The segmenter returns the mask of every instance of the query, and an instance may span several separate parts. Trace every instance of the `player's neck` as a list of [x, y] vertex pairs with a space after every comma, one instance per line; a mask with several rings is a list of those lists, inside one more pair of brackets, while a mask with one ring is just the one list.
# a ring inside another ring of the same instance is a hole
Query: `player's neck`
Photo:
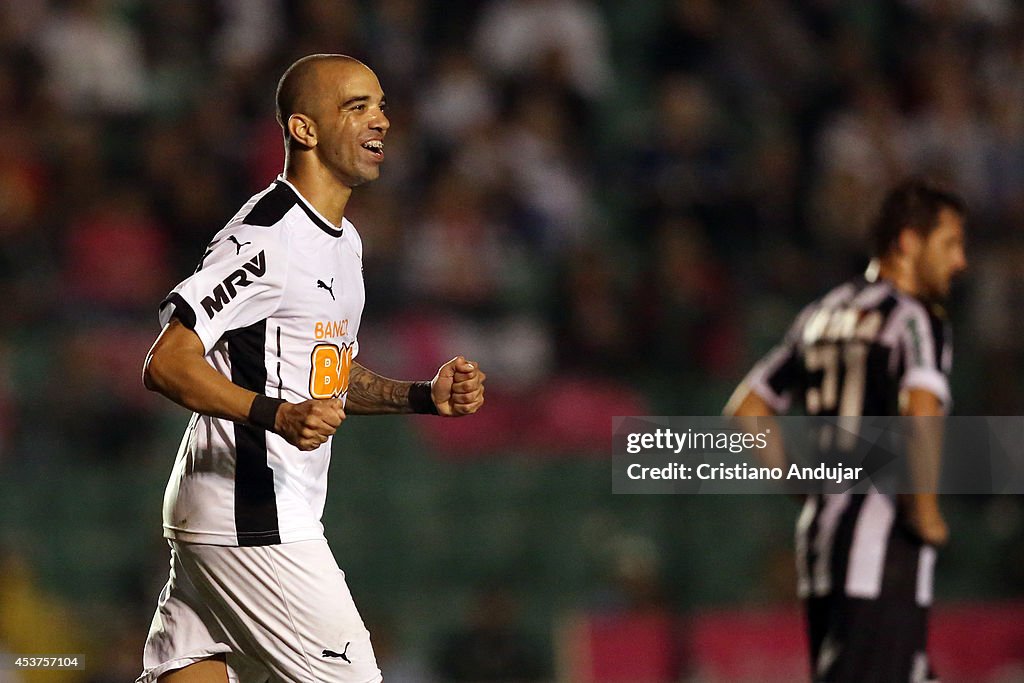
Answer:
[[324, 167], [312, 164], [296, 163], [290, 158], [285, 165], [284, 176], [318, 212], [335, 226], [341, 225], [352, 188], [342, 184]]
[[916, 273], [912, 265], [908, 260], [895, 257], [880, 260], [876, 277], [890, 281], [899, 291], [917, 298], [921, 293]]

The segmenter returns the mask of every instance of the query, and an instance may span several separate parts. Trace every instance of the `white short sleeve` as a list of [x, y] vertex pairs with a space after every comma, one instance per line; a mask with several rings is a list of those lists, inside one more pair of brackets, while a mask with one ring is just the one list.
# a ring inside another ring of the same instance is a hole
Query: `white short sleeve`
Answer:
[[900, 390], [918, 389], [927, 391], [935, 395], [948, 411], [951, 403], [951, 392], [947, 375], [948, 369], [948, 360], [951, 356], [950, 344], [944, 323], [931, 317], [919, 304], [908, 309], [908, 313], [899, 323], [899, 344], [904, 362], [904, 372], [900, 382]]
[[288, 265], [284, 250], [272, 236], [265, 235], [269, 228], [243, 226], [220, 233], [211, 243], [197, 271], [174, 288], [160, 305], [160, 324], [165, 325], [174, 315], [199, 336], [208, 354], [226, 332], [246, 327], [267, 318], [277, 310], [287, 279]]

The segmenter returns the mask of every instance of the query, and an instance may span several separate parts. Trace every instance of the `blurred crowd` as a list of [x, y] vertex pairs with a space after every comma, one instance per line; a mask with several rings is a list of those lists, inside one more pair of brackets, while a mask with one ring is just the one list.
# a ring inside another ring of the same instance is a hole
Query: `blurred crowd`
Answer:
[[[970, 200], [972, 276], [958, 328], [971, 330], [965, 352], [980, 351], [972, 372], [1023, 367], [1014, 309], [1024, 295], [1024, 244], [1017, 231], [1024, 192], [1024, 10], [1008, 0], [879, 2], [752, 0], [680, 0], [624, 5], [576, 0], [348, 1], [220, 0], [211, 3], [128, 0], [17, 0], [0, 9], [0, 302], [6, 323], [0, 337], [0, 454], [21, 442], [95, 444], [106, 459], [133, 447], [159, 408], [137, 382], [139, 364], [155, 329], [154, 310], [163, 294], [194, 267], [208, 239], [248, 196], [266, 186], [282, 168], [281, 136], [272, 114], [275, 79], [295, 57], [314, 52], [345, 52], [375, 68], [387, 92], [393, 122], [383, 178], [358, 193], [350, 211], [366, 242], [367, 334], [401, 340], [375, 361], [389, 371], [417, 369], [420, 338], [463, 341], [490, 368], [496, 385], [526, 392], [557, 373], [596, 375], [656, 393], [653, 403], [677, 414], [706, 411], [722, 399], [706, 388], [733, 382], [800, 301], [863, 266], [863, 224], [885, 186], [908, 172], [946, 179]], [[973, 413], [1015, 412], [1024, 402], [1015, 372], [993, 372], [991, 390], [959, 404]], [[19, 431], [43, 414], [61, 427], [45, 436]]]

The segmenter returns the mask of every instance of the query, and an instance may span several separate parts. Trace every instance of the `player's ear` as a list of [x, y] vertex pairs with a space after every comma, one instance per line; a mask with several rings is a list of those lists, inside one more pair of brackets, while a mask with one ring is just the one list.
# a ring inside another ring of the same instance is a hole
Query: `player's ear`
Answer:
[[905, 255], [913, 257], [919, 252], [922, 246], [923, 242], [921, 235], [914, 229], [907, 227], [901, 230], [899, 236], [898, 241], [900, 252]]
[[309, 148], [314, 148], [317, 144], [317, 133], [315, 121], [303, 114], [297, 113], [290, 116], [287, 123], [290, 138], [304, 147]]

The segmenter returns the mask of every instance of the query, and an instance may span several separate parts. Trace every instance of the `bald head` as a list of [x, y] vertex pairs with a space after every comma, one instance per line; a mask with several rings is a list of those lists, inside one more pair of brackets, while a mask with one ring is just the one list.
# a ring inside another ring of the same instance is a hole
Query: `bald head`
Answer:
[[302, 58], [293, 63], [285, 72], [279, 82], [276, 93], [276, 119], [283, 128], [286, 141], [290, 138], [288, 127], [288, 120], [293, 114], [300, 113], [317, 118], [324, 88], [322, 75], [332, 67], [345, 66], [359, 66], [366, 68], [361, 62], [349, 56], [337, 54], [314, 54]]
[[307, 56], [294, 63], [282, 76], [277, 91], [277, 117], [284, 131], [285, 173], [288, 178], [329, 179], [348, 190], [378, 177], [380, 165], [384, 158], [383, 140], [390, 126], [385, 110], [387, 101], [374, 71], [347, 55], [318, 55]]

